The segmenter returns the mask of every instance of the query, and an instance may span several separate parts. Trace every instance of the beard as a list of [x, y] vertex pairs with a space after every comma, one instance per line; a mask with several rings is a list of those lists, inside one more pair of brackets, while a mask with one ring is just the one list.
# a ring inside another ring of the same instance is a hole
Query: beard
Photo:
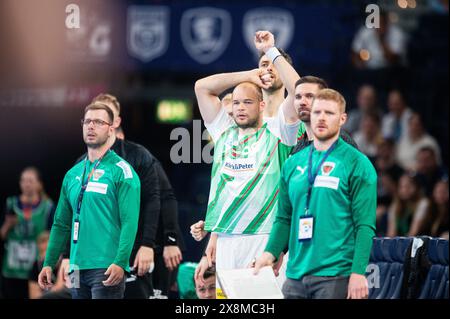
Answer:
[[280, 80], [276, 80], [269, 88], [265, 89], [263, 89], [271, 93], [279, 90], [283, 88], [283, 84]]
[[88, 148], [95, 149], [99, 148], [103, 146], [107, 143], [108, 139], [108, 136], [104, 137], [101, 137], [97, 136], [97, 139], [94, 141], [88, 141], [86, 136], [85, 140], [84, 138], [85, 143]]
[[256, 118], [252, 119], [248, 119], [245, 123], [239, 123], [235, 118], [235, 121], [238, 127], [242, 129], [255, 128], [258, 126], [258, 119]]
[[310, 114], [309, 112], [307, 113], [298, 112], [298, 116], [301, 121], [304, 122], [309, 123], [310, 121]]
[[318, 141], [324, 142], [333, 138], [337, 135], [339, 134], [339, 130], [334, 131], [330, 131], [321, 133], [318, 133], [313, 130], [313, 134], [315, 139], [316, 137]]
[[308, 110], [304, 108], [298, 108], [297, 111], [298, 118], [303, 122], [305, 122], [309, 123], [310, 121], [310, 110]]

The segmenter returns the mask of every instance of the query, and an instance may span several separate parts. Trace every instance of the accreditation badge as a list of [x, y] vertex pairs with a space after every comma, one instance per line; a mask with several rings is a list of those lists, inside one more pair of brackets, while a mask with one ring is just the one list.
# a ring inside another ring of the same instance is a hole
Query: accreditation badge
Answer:
[[75, 220], [73, 230], [73, 243], [77, 243], [78, 240], [79, 230], [80, 223], [79, 220]]
[[300, 217], [299, 222], [299, 235], [298, 240], [301, 241], [306, 241], [311, 239], [313, 235], [313, 233], [314, 217], [310, 215], [308, 215]]

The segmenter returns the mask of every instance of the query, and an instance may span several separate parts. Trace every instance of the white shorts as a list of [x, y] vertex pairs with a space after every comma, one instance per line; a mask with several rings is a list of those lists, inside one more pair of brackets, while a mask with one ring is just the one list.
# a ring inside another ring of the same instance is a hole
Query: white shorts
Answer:
[[[269, 238], [269, 234], [253, 235], [234, 235], [219, 233], [217, 233], [218, 235], [216, 250], [216, 270], [237, 269], [248, 268], [254, 259], [260, 257], [266, 246]], [[277, 281], [281, 288], [287, 276], [285, 275], [288, 256], [284, 256]]]
[[247, 268], [253, 260], [255, 258], [259, 257], [263, 252], [268, 240], [269, 236], [268, 234], [254, 235], [233, 235], [218, 233], [218, 236], [216, 250], [216, 269], [219, 270], [236, 269]]

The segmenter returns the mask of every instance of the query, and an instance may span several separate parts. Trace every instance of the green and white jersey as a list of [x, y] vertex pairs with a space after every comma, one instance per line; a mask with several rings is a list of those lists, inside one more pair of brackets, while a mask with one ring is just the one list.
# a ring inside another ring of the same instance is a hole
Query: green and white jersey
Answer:
[[133, 168], [113, 151], [108, 151], [95, 170], [90, 179], [83, 197], [79, 219], [78, 241], [73, 241], [73, 226], [75, 221], [79, 194], [81, 190], [83, 174], [86, 165], [85, 181], [98, 161], [81, 161], [66, 173], [64, 179], [51, 233], [44, 266], [54, 267], [69, 238], [71, 239], [70, 262], [71, 269], [94, 269], [107, 268], [113, 263], [128, 271], [130, 254], [135, 240], [138, 224], [140, 197], [140, 180]]
[[305, 122], [301, 122], [299, 128], [297, 132], [297, 142], [301, 140], [302, 139], [304, 134], [306, 134], [306, 127], [304, 123]]
[[36, 242], [37, 238], [43, 231], [47, 230], [47, 225], [53, 206], [53, 202], [47, 198], [42, 198], [36, 206], [23, 208], [21, 204], [18, 196], [7, 197], [6, 209], [9, 214], [14, 214], [17, 219], [17, 223], [8, 233], [5, 243], [5, 254], [3, 260], [2, 275], [8, 278], [27, 279], [34, 263], [38, 257], [38, 251]]
[[207, 213], [204, 228], [208, 231], [232, 234], [265, 234], [270, 232], [277, 207], [278, 195], [278, 184], [281, 167], [289, 154], [290, 146], [295, 145], [300, 121], [290, 125], [286, 124], [283, 111], [283, 105], [281, 105], [277, 116], [272, 118], [265, 118], [263, 126], [255, 133], [239, 137], [239, 130], [233, 119], [222, 109], [212, 123], [204, 123], [215, 144], [211, 183]]

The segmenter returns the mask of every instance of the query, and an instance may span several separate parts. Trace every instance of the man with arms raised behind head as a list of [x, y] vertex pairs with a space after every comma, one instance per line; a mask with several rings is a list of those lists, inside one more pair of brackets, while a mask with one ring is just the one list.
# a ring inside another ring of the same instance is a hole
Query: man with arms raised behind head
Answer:
[[[207, 256], [201, 260], [196, 272], [196, 279], [202, 278], [203, 273], [216, 255], [216, 270], [244, 268], [250, 264], [253, 257], [261, 253], [267, 241], [272, 225], [278, 198], [278, 182], [281, 166], [289, 154], [290, 146], [295, 145], [299, 122], [293, 106], [293, 97], [290, 93], [274, 118], [263, 118], [264, 110], [266, 106], [261, 88], [268, 88], [269, 84], [262, 82], [262, 70], [257, 69], [249, 71], [218, 74], [196, 81], [195, 90], [200, 110], [206, 126], [215, 144], [211, 186], [207, 213], [205, 223], [205, 230], [212, 233], [206, 252]], [[300, 77], [274, 46], [273, 35], [265, 31], [256, 33], [255, 40], [256, 46], [266, 53], [277, 68], [283, 82], [292, 94], [295, 81]], [[228, 116], [220, 103], [219, 94], [234, 86], [232, 107], [233, 117]]]

